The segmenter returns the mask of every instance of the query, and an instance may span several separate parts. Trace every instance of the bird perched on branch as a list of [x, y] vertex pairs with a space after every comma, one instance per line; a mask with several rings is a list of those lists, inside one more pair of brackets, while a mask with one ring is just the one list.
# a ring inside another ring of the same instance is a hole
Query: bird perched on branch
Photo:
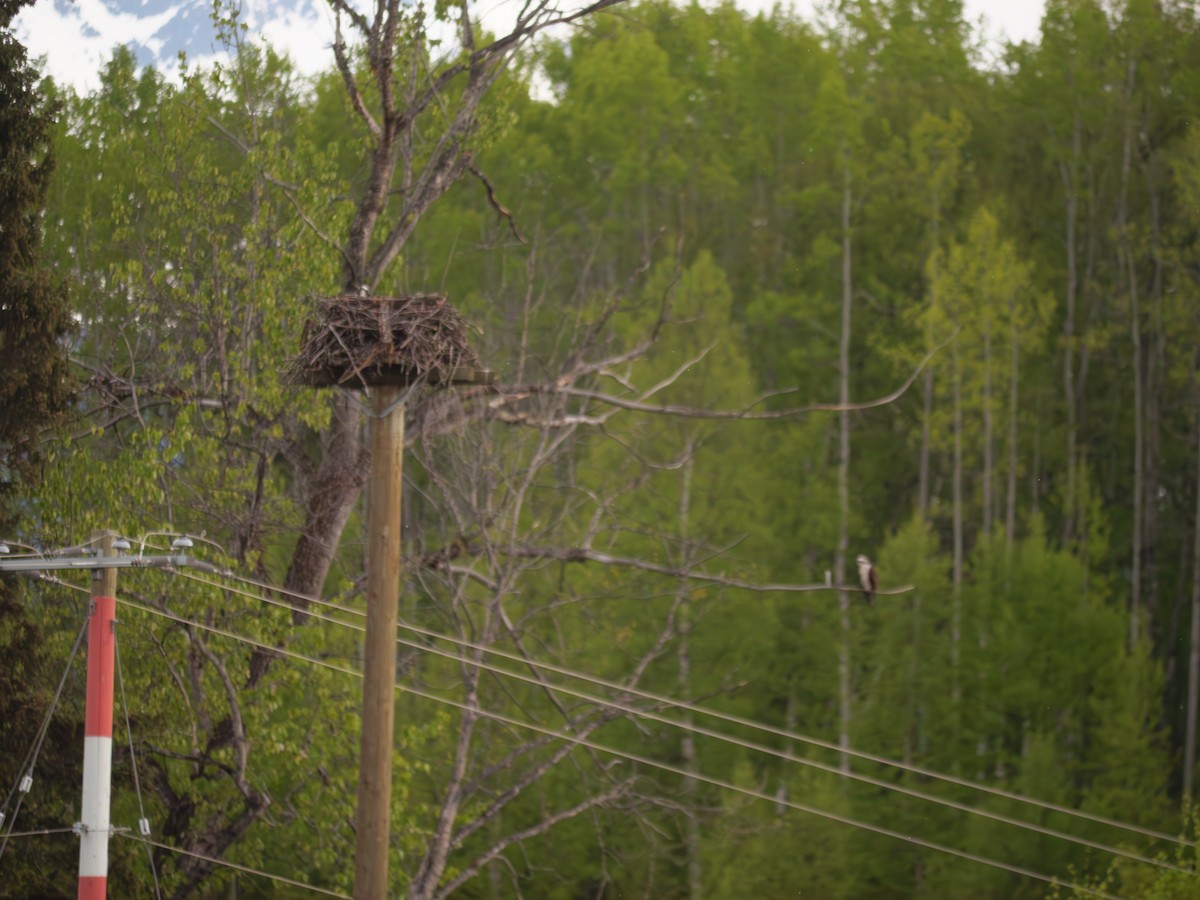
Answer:
[[856, 562], [860, 583], [865, 593], [867, 601], [871, 602], [878, 587], [878, 581], [875, 568], [869, 558], [864, 555], [857, 555]]

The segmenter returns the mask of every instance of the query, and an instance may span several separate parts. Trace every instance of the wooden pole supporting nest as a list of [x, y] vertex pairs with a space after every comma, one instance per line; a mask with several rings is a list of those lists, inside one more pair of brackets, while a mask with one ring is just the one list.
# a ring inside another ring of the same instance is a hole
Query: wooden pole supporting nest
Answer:
[[490, 384], [493, 373], [478, 368], [478, 358], [466, 339], [471, 327], [441, 294], [420, 294], [403, 297], [346, 294], [320, 300], [317, 319], [305, 322], [301, 351], [291, 362], [287, 377], [292, 383], [371, 390], [367, 582], [367, 609], [359, 779], [356, 811], [355, 900], [378, 900], [387, 896], [395, 693], [395, 647], [401, 568], [402, 490], [402, 456], [405, 409], [403, 387], [423, 383], [436, 388], [461, 383]]
[[372, 417], [369, 424], [371, 461], [368, 490], [367, 614], [364, 647], [362, 722], [356, 814], [355, 899], [374, 900], [390, 896], [387, 880], [391, 812], [396, 664], [396, 637], [401, 570], [402, 455], [405, 411], [400, 387], [379, 384], [372, 391]]

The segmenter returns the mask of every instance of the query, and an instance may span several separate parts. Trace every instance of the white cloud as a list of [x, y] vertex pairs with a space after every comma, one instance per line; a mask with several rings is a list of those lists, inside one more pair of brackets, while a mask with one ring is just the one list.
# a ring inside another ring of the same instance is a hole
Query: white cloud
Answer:
[[[1041, 16], [1045, 6], [1045, 0], [964, 0], [963, 18], [971, 25], [977, 24], [981, 16], [987, 21], [985, 33], [991, 43], [998, 43], [1005, 38], [1016, 41], [1037, 39]], [[790, 8], [802, 17], [810, 21], [817, 21], [817, 7], [825, 5], [823, 0], [747, 0], [736, 0], [737, 6], [753, 14], [760, 12], [769, 13], [777, 3], [785, 9]], [[717, 0], [706, 0], [711, 4]]]
[[988, 33], [996, 40], [1004, 38], [1016, 42], [1037, 40], [1040, 30], [1040, 25], [1045, 6], [1045, 0], [965, 0], [964, 16], [968, 22], [975, 23], [981, 16], [985, 19]]
[[[260, 18], [261, 25], [251, 27], [251, 33], [255, 33], [273, 47], [286, 51], [301, 74], [314, 74], [333, 65], [332, 45], [334, 33], [333, 17], [325, 4], [314, 4], [313, 0], [306, 1], [275, 16]], [[257, 11], [253, 11], [256, 18], [261, 14]]]
[[176, 14], [176, 10], [167, 10], [157, 14], [144, 16], [134, 12], [114, 11], [102, 0], [77, 0], [73, 5], [83, 22], [111, 44], [133, 41], [144, 43], [170, 21]]
[[[100, 68], [117, 44], [135, 43], [164, 60], [160, 65], [167, 74], [178, 71], [174, 48], [165, 46], [158, 34], [182, 9], [181, 3], [156, 14], [143, 14], [148, 0], [119, 0], [114, 4], [101, 0], [43, 0], [23, 9], [14, 22], [15, 32], [33, 57], [46, 57], [46, 71], [57, 80], [84, 92], [98, 87]], [[333, 16], [324, 0], [242, 0], [252, 39], [265, 39], [291, 56], [300, 72], [312, 73], [332, 65]], [[1001, 38], [1025, 40], [1036, 39], [1045, 0], [964, 0], [964, 17], [974, 25], [984, 16], [991, 45], [996, 46]], [[477, 7], [489, 28], [499, 34], [508, 29], [522, 6], [521, 0], [481, 0]], [[817, 0], [796, 0], [785, 4], [804, 17], [815, 21]], [[751, 13], [771, 11], [777, 0], [737, 0], [738, 6]], [[210, 54], [194, 54], [188, 65], [200, 64]], [[563, 9], [584, 5], [582, 0], [568, 0]], [[213, 54], [220, 56], [219, 48], [212, 47]]]
[[115, 45], [133, 42], [141, 44], [155, 54], [161, 51], [162, 41], [154, 36], [176, 15], [175, 9], [143, 16], [133, 12], [113, 11], [101, 0], [80, 0], [70, 5], [42, 1], [23, 9], [14, 21], [14, 32], [33, 58], [45, 57], [47, 73], [57, 81], [85, 91], [99, 86], [99, 72]]
[[[82, 20], [75, 10], [65, 14], [53, 4], [43, 2], [24, 8], [14, 21], [14, 32], [33, 58], [44, 58], [46, 72], [59, 82], [80, 87], [98, 84], [97, 73], [102, 59], [110, 47], [101, 45], [97, 36], [90, 37], [85, 34]], [[62, 52], [64, 47], [71, 47], [70, 52]]]

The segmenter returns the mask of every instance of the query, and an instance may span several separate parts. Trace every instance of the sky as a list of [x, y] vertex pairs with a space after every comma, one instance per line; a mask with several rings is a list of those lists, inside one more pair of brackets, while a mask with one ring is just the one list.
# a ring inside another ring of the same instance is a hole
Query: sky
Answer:
[[[98, 70], [115, 45], [132, 43], [140, 63], [156, 63], [168, 72], [177, 67], [177, 52], [185, 50], [191, 64], [200, 65], [221, 56], [209, 19], [211, 0], [39, 0], [22, 11], [14, 23], [15, 32], [34, 58], [44, 57], [45, 72], [82, 93], [99, 86]], [[333, 20], [325, 0], [242, 0], [245, 20], [250, 26], [250, 37], [263, 38], [288, 51], [303, 73], [315, 72], [332, 65]], [[972, 24], [984, 18], [989, 39], [998, 45], [1001, 39], [1024, 40], [1036, 38], [1045, 0], [964, 0], [965, 16]], [[512, 19], [522, 0], [481, 0], [485, 23], [496, 30]], [[776, 0], [735, 0], [740, 7], [752, 13], [770, 9]], [[791, 5], [803, 17], [813, 19], [815, 0], [793, 0]], [[578, 0], [566, 0], [564, 6], [577, 5]]]

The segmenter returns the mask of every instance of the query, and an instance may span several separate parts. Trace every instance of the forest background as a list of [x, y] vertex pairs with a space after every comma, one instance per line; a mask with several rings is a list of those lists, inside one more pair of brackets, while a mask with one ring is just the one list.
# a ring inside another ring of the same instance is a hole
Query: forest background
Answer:
[[[110, 881], [129, 896], [295, 896], [298, 889], [224, 867], [215, 858], [344, 894], [351, 889], [358, 710], [365, 509], [362, 405], [352, 392], [313, 392], [286, 377], [317, 300], [363, 283], [380, 296], [440, 291], [475, 325], [471, 340], [499, 383], [410, 396], [392, 863], [397, 896], [1042, 897], [1052, 876], [1114, 896], [1195, 896], [1186, 811], [1193, 792], [1200, 639], [1200, 130], [1200, 23], [1190, 2], [1050, 0], [1039, 42], [1010, 47], [1000, 68], [986, 69], [956, 0], [846, 0], [820, 30], [782, 10], [752, 19], [734, 8], [623, 3], [483, 74], [487, 62], [428, 30], [438, 16], [458, 25], [458, 43], [490, 47], [453, 5], [393, 8], [387, 81], [377, 80], [379, 45], [340, 45], [338, 65], [312, 81], [242, 34], [234, 9], [215, 8], [234, 62], [171, 83], [118, 48], [96, 92], [81, 97], [25, 73], [31, 116], [46, 125], [22, 159], [50, 149], [55, 168], [32, 193], [50, 332], [68, 344], [72, 395], [26, 411], [24, 437], [5, 419], [6, 536], [42, 550], [76, 544], [109, 527], [159, 548], [186, 531], [218, 573], [122, 574], [121, 655], [132, 747], [117, 747], [114, 823], [151, 819], [160, 848], [114, 837]], [[2, 605], [0, 732], [9, 832], [62, 828], [77, 816], [83, 673], [72, 670], [40, 745], [36, 786], [13, 817], [15, 787], [86, 612], [82, 592], [46, 580], [8, 584]], [[6, 897], [72, 893], [76, 839], [61, 833], [6, 839], [0, 863]], [[387, 127], [388, 82], [406, 110], [374, 243], [353, 244]], [[37, 392], [16, 351], [29, 342], [4, 322], [8, 405]], [[886, 591], [871, 602], [849, 590], [857, 552], [873, 558]]]

